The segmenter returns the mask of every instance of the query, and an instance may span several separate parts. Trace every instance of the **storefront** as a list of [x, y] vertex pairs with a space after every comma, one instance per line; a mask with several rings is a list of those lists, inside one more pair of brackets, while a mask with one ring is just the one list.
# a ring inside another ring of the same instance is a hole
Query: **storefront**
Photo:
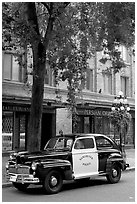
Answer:
[[[26, 150], [27, 146], [27, 140], [28, 122], [30, 114], [30, 104], [22, 101], [21, 103], [18, 101], [15, 102], [7, 100], [3, 100], [2, 107], [2, 152], [12, 151], [19, 150]], [[48, 106], [43, 104], [42, 128], [41, 137], [41, 148], [43, 148], [50, 137], [54, 136], [56, 133], [55, 134], [56, 120], [56, 111], [55, 107]]]
[[[77, 109], [78, 117], [78, 121], [76, 130], [78, 131], [76, 132], [87, 133], [93, 133], [104, 134], [110, 137], [110, 138], [114, 138], [114, 134], [115, 134], [115, 138], [118, 144], [119, 142], [119, 134], [115, 129], [114, 131], [114, 126], [112, 125], [110, 121], [109, 114], [111, 110], [109, 106], [109, 108], [91, 107], [82, 107]], [[132, 117], [129, 126], [128, 131], [126, 135], [126, 139], [125, 143], [129, 145], [134, 145], [135, 143], [135, 122], [134, 111], [131, 111], [131, 115]]]

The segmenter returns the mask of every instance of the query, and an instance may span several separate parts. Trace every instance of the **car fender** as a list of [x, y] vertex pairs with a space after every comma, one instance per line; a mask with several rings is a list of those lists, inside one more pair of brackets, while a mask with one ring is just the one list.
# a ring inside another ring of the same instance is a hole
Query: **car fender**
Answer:
[[110, 171], [111, 167], [113, 163], [117, 163], [117, 164], [123, 171], [125, 168], [125, 162], [121, 154], [117, 153], [111, 153], [108, 158], [107, 160], [106, 167], [106, 173], [108, 174]]
[[72, 178], [72, 167], [71, 163], [67, 160], [54, 159], [50, 159], [50, 160], [41, 161], [40, 164], [39, 166], [38, 164], [37, 175], [38, 173], [39, 177], [43, 177], [42, 178], [46, 176], [44, 175], [47, 175], [49, 171], [54, 170], [52, 169], [56, 170], [55, 169], [59, 171], [62, 174], [63, 178], [63, 179], [67, 180], [71, 180]]

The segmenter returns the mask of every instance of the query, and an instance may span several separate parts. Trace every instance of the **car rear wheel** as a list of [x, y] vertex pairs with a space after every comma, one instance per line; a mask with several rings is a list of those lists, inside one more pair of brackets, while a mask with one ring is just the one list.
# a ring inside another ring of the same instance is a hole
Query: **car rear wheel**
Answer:
[[21, 191], [25, 191], [29, 185], [30, 184], [26, 184], [18, 183], [13, 182], [13, 186], [17, 189]]
[[121, 177], [121, 171], [120, 167], [116, 164], [114, 164], [111, 166], [110, 173], [106, 175], [107, 179], [109, 183], [115, 183], [119, 182], [119, 181]]
[[55, 170], [51, 171], [50, 171], [47, 176], [46, 176], [44, 181], [43, 186], [44, 189], [47, 193], [52, 194], [58, 193], [61, 189], [63, 184], [63, 180], [61, 175], [60, 172], [59, 172]]

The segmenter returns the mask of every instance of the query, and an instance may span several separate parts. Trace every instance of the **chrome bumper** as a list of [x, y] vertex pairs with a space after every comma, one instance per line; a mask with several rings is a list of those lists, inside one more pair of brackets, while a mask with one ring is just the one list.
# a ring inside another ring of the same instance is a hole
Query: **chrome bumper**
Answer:
[[39, 178], [37, 178], [32, 175], [28, 174], [29, 175], [23, 174], [16, 174], [10, 173], [8, 174], [9, 178], [9, 181], [18, 183], [22, 183], [22, 184], [26, 183], [30, 184], [33, 183], [31, 184], [35, 183], [39, 183], [39, 181], [40, 183]]
[[129, 164], [126, 164], [126, 168], [130, 167], [129, 166]]

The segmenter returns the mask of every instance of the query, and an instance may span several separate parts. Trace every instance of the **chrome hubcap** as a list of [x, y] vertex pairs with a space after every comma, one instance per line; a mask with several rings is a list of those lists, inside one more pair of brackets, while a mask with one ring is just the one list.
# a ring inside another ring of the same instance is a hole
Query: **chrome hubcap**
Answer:
[[56, 177], [52, 176], [51, 178], [51, 182], [50, 180], [52, 186], [56, 186], [57, 185], [57, 181]]
[[117, 170], [116, 169], [112, 169], [112, 173], [115, 178], [117, 175]]

